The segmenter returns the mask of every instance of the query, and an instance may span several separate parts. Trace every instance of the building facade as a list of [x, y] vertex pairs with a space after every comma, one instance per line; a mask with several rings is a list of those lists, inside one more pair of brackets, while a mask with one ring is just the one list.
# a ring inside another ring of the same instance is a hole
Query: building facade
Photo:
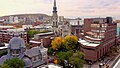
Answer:
[[54, 0], [53, 13], [52, 17], [51, 18], [53, 31], [57, 37], [58, 29], [58, 17], [56, 4], [56, 0]]
[[117, 35], [120, 39], [120, 23], [117, 23]]
[[81, 49], [81, 51], [85, 53], [85, 59], [88, 60], [92, 61], [92, 62], [96, 61], [102, 57], [109, 51], [112, 46], [116, 45], [116, 30], [117, 24], [113, 22], [111, 17], [107, 17], [105, 18], [97, 18], [85, 19], [84, 22], [84, 33], [81, 33], [81, 38], [79, 40], [80, 45]]
[[76, 36], [79, 37], [80, 37], [79, 34], [80, 33], [84, 32], [83, 31], [83, 25], [71, 25], [71, 34]]
[[16, 30], [19, 36], [20, 37], [24, 39], [25, 43], [29, 43], [29, 40], [27, 32], [26, 32], [22, 29], [10, 29], [6, 30], [1, 30], [0, 33], [0, 42], [9, 43], [10, 39], [11, 39], [15, 36]]
[[8, 47], [8, 51], [7, 55], [2, 56], [0, 59], [0, 65], [1, 65], [8, 59], [15, 58], [16, 57], [22, 60], [23, 60], [24, 63], [25, 61], [25, 68], [35, 68], [45, 63], [47, 63], [47, 48], [44, 48], [43, 45], [39, 46], [40, 47], [35, 47], [30, 49], [26, 49], [25, 43], [23, 39], [18, 37], [18, 35], [15, 36], [17, 37], [13, 37], [10, 41]]

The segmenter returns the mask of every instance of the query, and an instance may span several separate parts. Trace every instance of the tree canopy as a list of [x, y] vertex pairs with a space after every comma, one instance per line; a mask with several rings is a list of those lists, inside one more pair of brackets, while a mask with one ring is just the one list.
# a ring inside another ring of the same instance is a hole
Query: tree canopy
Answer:
[[28, 30], [27, 33], [28, 31], [28, 35], [30, 38], [34, 37], [34, 35], [39, 33], [39, 31], [37, 30]]
[[77, 44], [78, 40], [76, 36], [66, 36], [65, 38], [57, 37], [54, 39], [53, 39], [51, 44], [53, 49], [54, 50], [63, 51], [75, 49], [74, 50], [79, 46]]
[[71, 64], [76, 68], [82, 68], [84, 63], [86, 62], [83, 60], [85, 55], [81, 52], [77, 51], [74, 53], [73, 54], [69, 59], [70, 60], [68, 60], [70, 64]]
[[11, 68], [24, 68], [25, 64], [23, 61], [18, 58], [11, 58], [13, 59], [9, 59], [4, 62], [3, 66], [7, 66], [7, 65]]
[[53, 50], [58, 50], [62, 45], [62, 38], [60, 37], [56, 37], [53, 41], [52, 39], [52, 43], [51, 43]]
[[34, 37], [35, 34], [43, 33], [50, 32], [47, 30], [40, 31], [38, 30], [28, 30], [27, 33], [28, 31], [28, 35], [30, 38]]
[[7, 54], [7, 50], [3, 50], [1, 51], [0, 52], [0, 57]]
[[78, 45], [77, 44], [78, 40], [77, 37], [72, 35], [73, 36], [67, 36], [64, 38], [64, 42], [66, 49], [71, 50], [71, 49], [75, 49]]
[[0, 66], [0, 68], [12, 68], [7, 64], [2, 64], [4, 65]]
[[76, 68], [82, 68], [84, 63], [85, 63], [84, 58], [84, 54], [83, 53], [78, 51], [74, 52], [73, 50], [70, 50], [66, 52], [58, 52], [56, 55], [57, 59], [59, 60], [59, 64], [63, 65], [64, 66], [66, 67], [64, 68], [68, 68], [66, 66], [63, 62], [65, 62], [65, 59], [67, 61], [67, 65], [70, 64], [74, 66]]

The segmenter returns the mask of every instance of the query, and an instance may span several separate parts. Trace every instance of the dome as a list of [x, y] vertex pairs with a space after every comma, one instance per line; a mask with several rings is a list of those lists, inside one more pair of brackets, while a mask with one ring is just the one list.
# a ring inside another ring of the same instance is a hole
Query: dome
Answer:
[[15, 49], [25, 48], [25, 43], [23, 39], [18, 37], [13, 37], [10, 41], [8, 47], [8, 48]]

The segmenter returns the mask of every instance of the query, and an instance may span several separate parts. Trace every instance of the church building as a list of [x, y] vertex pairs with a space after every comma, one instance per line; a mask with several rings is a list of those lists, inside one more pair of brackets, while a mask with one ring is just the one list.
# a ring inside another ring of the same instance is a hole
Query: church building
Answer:
[[70, 23], [66, 21], [64, 21], [64, 16], [63, 19], [60, 23], [58, 20], [59, 18], [57, 12], [56, 0], [54, 0], [53, 12], [52, 19], [51, 17], [53, 31], [55, 34], [55, 36], [59, 36], [64, 37], [67, 35], [71, 35], [71, 30]]
[[24, 61], [25, 63], [25, 68], [34, 68], [39, 66], [47, 62], [47, 51], [48, 49], [43, 47], [42, 45], [38, 47], [35, 47], [30, 49], [26, 49], [25, 43], [23, 39], [18, 37], [18, 36], [14, 37], [10, 40], [8, 47], [8, 54], [1, 57], [0, 60], [0, 65], [1, 65], [8, 59], [15, 58], [16, 57]]

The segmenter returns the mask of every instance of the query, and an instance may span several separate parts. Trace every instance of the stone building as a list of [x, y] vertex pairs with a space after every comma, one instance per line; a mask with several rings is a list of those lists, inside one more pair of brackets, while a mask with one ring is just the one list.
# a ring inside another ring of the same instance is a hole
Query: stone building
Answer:
[[64, 17], [62, 16], [61, 15], [58, 19], [57, 9], [56, 2], [56, 0], [54, 0], [53, 13], [51, 20], [52, 22], [52, 27], [53, 31], [55, 34], [55, 36], [59, 36], [64, 37], [67, 35], [71, 35], [71, 31], [70, 24], [69, 22], [64, 21]]
[[25, 63], [25, 68], [34, 68], [39, 66], [47, 62], [47, 48], [44, 48], [42, 45], [38, 47], [34, 47], [30, 49], [26, 49], [25, 43], [23, 39], [18, 37], [18, 36], [14, 37], [10, 40], [8, 47], [8, 54], [1, 57], [0, 60], [0, 65], [1, 65], [8, 59], [10, 59], [16, 57], [24, 61]]

